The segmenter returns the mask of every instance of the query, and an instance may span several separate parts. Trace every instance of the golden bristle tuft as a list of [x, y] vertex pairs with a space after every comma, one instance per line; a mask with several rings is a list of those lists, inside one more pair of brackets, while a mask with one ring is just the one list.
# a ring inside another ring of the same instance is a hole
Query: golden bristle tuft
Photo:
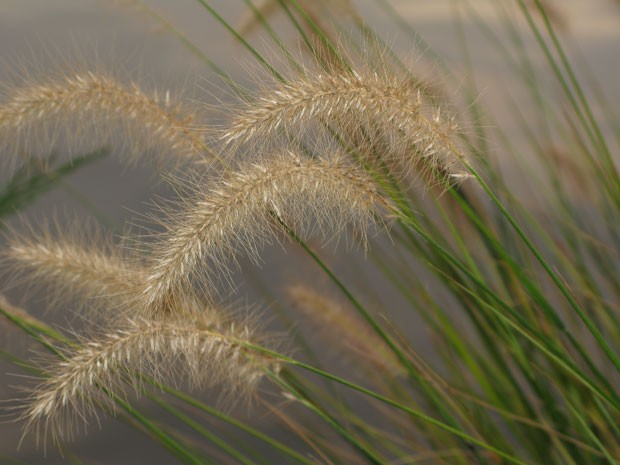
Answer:
[[237, 171], [224, 173], [221, 177], [205, 183], [209, 189], [198, 186], [195, 200], [165, 223], [167, 233], [155, 246], [143, 299], [145, 308], [157, 312], [166, 307], [166, 303], [178, 291], [185, 292], [185, 287], [193, 276], [203, 277], [203, 283], [211, 284], [214, 272], [202, 270], [226, 270], [226, 260], [240, 251], [254, 259], [258, 259], [258, 248], [277, 238], [276, 232], [283, 229], [277, 220], [283, 221], [297, 233], [302, 235], [317, 232], [325, 236], [329, 232], [336, 234], [347, 225], [355, 227], [364, 242], [366, 233], [378, 214], [389, 205], [378, 191], [374, 182], [366, 173], [337, 157], [326, 160], [313, 160], [288, 151], [265, 162], [242, 165]]
[[70, 151], [87, 151], [105, 145], [113, 145], [120, 136], [128, 141], [121, 147], [124, 160], [128, 162], [157, 148], [162, 152], [159, 161], [168, 165], [203, 157], [209, 150], [203, 139], [203, 129], [195, 124], [196, 112], [179, 104], [173, 103], [169, 92], [148, 95], [134, 83], [126, 85], [108, 76], [91, 72], [65, 75], [49, 81], [5, 90], [5, 101], [0, 104], [0, 139], [7, 148], [9, 161], [20, 162], [15, 158], [24, 154], [47, 156], [59, 141], [69, 146]]
[[79, 300], [84, 307], [91, 309], [103, 307], [107, 309], [125, 307], [135, 294], [139, 283], [143, 282], [146, 276], [146, 270], [136, 261], [131, 259], [126, 252], [109, 237], [104, 236], [95, 227], [82, 225], [76, 223], [61, 230], [58, 226], [51, 227], [47, 224], [39, 224], [35, 227], [26, 225], [31, 233], [12, 231], [7, 236], [7, 242], [0, 255], [8, 270], [20, 280], [39, 287], [44, 283], [49, 287], [55, 300], [70, 301]]
[[435, 169], [442, 171], [455, 181], [459, 181], [469, 176], [463, 165], [464, 155], [457, 146], [455, 139], [457, 127], [453, 118], [442, 113], [439, 107], [426, 101], [420, 90], [396, 77], [386, 73], [343, 72], [307, 72], [305, 76], [287, 83], [277, 83], [274, 89], [266, 91], [244, 105], [220, 136], [224, 143], [233, 148], [246, 143], [256, 143], [270, 135], [276, 135], [281, 128], [291, 134], [304, 134], [304, 130], [313, 125], [320, 123], [333, 130], [350, 146], [357, 147], [363, 140], [367, 144], [387, 145], [390, 149], [381, 155], [384, 161], [390, 163], [395, 161], [405, 165], [410, 169], [424, 165], [426, 170]]
[[216, 310], [206, 310], [193, 318], [154, 321], [137, 318], [129, 318], [117, 322], [100, 337], [81, 337], [78, 345], [64, 351], [64, 360], [57, 359], [43, 368], [50, 376], [32, 391], [21, 414], [26, 423], [24, 434], [34, 430], [39, 435], [49, 436], [56, 442], [62, 439], [70, 439], [84, 422], [84, 428], [89, 416], [95, 416], [103, 406], [114, 411], [117, 407], [113, 396], [124, 398], [130, 390], [139, 394], [143, 376], [149, 377], [158, 382], [176, 386], [185, 380], [195, 387], [225, 386], [224, 396], [238, 398], [252, 395], [264, 373], [261, 367], [266, 367], [276, 373], [279, 369], [279, 362], [266, 354], [248, 348], [245, 344], [258, 344], [254, 325], [236, 324], [225, 327], [219, 323], [214, 330], [204, 325], [205, 315], [217, 315]]

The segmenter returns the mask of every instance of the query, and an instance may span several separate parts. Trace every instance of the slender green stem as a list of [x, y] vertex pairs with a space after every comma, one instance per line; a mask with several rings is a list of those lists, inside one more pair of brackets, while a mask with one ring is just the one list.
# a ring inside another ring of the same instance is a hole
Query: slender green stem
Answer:
[[252, 2], [252, 0], [243, 0], [250, 8], [257, 19], [261, 24], [278, 47], [285, 55], [288, 61], [298, 72], [303, 73], [303, 68], [297, 61], [280, 38], [269, 24], [261, 13]]
[[[610, 171], [608, 175], [611, 176], [611, 180], [616, 186], [615, 196], [620, 195], [620, 183], [614, 163], [610, 156], [609, 151], [603, 137], [584, 97], [580, 87], [574, 75], [544, 10], [538, 0], [536, 0], [536, 4], [540, 11], [550, 34], [567, 72], [577, 92], [586, 112], [590, 120], [591, 126], [587, 121], [575, 97], [551, 52], [534, 21], [528, 9], [523, 0], [517, 0], [525, 17], [539, 44], [552, 68], [555, 75], [577, 116], [589, 139], [593, 146], [598, 152], [603, 154], [603, 160]], [[615, 200], [620, 203], [620, 198]], [[596, 132], [596, 136], [592, 132]]]
[[580, 84], [569, 62], [565, 52], [551, 23], [545, 9], [539, 0], [535, 0], [536, 5], [543, 18], [545, 26], [563, 65], [574, 88], [577, 94], [578, 99], [585, 111], [589, 121], [596, 135], [598, 141], [605, 157], [606, 164], [612, 175], [612, 179], [619, 180], [618, 173], [606, 142], [603, 136], [598, 123], [594, 117], [593, 113], [587, 100]]
[[[442, 247], [414, 222], [409, 218], [401, 215], [401, 219], [410, 226], [428, 242], [443, 256], [471, 279], [481, 290], [495, 301], [517, 321], [518, 325], [510, 320], [507, 320], [524, 335], [537, 344], [541, 348], [545, 347], [544, 352], [558, 362], [567, 369], [595, 393], [612, 404], [616, 409], [620, 410], [620, 402], [616, 401], [615, 392], [613, 398], [602, 390], [588, 379], [573, 363], [558, 353], [554, 345], [549, 344], [546, 340], [538, 335], [535, 329], [496, 294], [481, 281], [469, 270]], [[489, 305], [492, 310], [496, 310], [493, 306]], [[505, 318], [505, 315], [495, 312]], [[529, 334], [537, 335], [534, 337]], [[467, 290], [469, 293], [474, 294]]]
[[113, 393], [105, 389], [103, 389], [105, 393], [113, 399], [115, 403], [128, 413], [132, 417], [134, 418], [161, 442], [166, 447], [186, 463], [194, 465], [204, 465], [203, 461], [198, 458], [175, 440], [138, 411], [132, 407], [125, 401]]
[[250, 459], [231, 446], [216, 435], [212, 433], [190, 417], [163, 400], [162, 398], [152, 393], [148, 392], [146, 394], [148, 398], [167, 411], [179, 419], [184, 423], [221, 449], [229, 455], [245, 465], [255, 465], [255, 462]]
[[[349, 387], [402, 410], [413, 416], [451, 433], [466, 441], [486, 449], [511, 462], [521, 465], [527, 465], [526, 463], [494, 447], [467, 434], [460, 430], [447, 425], [418, 411], [411, 409], [362, 387], [355, 385], [335, 376], [324, 373], [331, 379]], [[318, 409], [297, 394], [297, 396], [302, 403], [318, 413]], [[272, 378], [278, 382], [283, 387], [288, 386], [283, 381], [272, 374]], [[300, 366], [304, 366], [297, 361], [295, 365]], [[296, 395], [296, 391], [286, 388]]]
[[[162, 444], [186, 463], [193, 465], [204, 465], [203, 462], [186, 449], [173, 438], [165, 432], [153, 424], [150, 420], [128, 404], [127, 402], [105, 388], [101, 387], [102, 391], [127, 413], [136, 420]], [[0, 313], [25, 332], [52, 353], [62, 360], [67, 360], [66, 356], [51, 344], [40, 336], [31, 326], [15, 315], [0, 307]], [[64, 336], [60, 341], [64, 341]], [[46, 333], [52, 334], [50, 331]]]
[[307, 458], [281, 442], [211, 407], [188, 395], [162, 384], [148, 379], [149, 383], [156, 387], [186, 403], [191, 406], [207, 413], [264, 442], [283, 454], [295, 460], [300, 463], [307, 465], [317, 465], [317, 462]]
[[385, 461], [380, 458], [372, 451], [350, 433], [335, 419], [323, 409], [313, 402], [305, 395], [285, 381], [279, 376], [277, 376], [272, 372], [266, 369], [265, 371], [271, 379], [287, 391], [297, 398], [297, 400], [321, 417], [329, 424], [342, 436], [356, 448], [375, 465], [387, 465]]
[[277, 220], [293, 240], [299, 244], [304, 250], [319, 266], [344, 294], [357, 310], [378, 334], [382, 338], [403, 364], [411, 372], [415, 372], [415, 368], [394, 342], [380, 326], [368, 311], [342, 282], [310, 247], [285, 223], [280, 218], [276, 216]]
[[248, 49], [257, 60], [261, 63], [279, 80], [283, 82], [285, 81], [284, 75], [282, 75], [253, 47], [220, 15], [204, 0], [197, 0], [203, 7], [207, 9], [210, 14], [221, 24], [238, 40]]
[[561, 280], [546, 261], [512, 216], [486, 183], [474, 169], [468, 163], [466, 166], [472, 175], [476, 178], [478, 182], [511, 225], [553, 281], [573, 309], [578, 315], [600, 345], [609, 359], [620, 373], [620, 360], [608, 344], [600, 331], [594, 324], [585, 312], [579, 305]]
[[331, 42], [327, 37], [321, 28], [311, 19], [307, 13], [299, 4], [296, 0], [289, 0], [293, 6], [302, 16], [305, 20], [328, 48], [333, 55], [342, 63], [349, 72], [354, 72], [350, 65], [347, 61]]
[[597, 436], [592, 430], [588, 422], [584, 417], [579, 408], [574, 406], [571, 400], [567, 398], [567, 404], [570, 410], [577, 419], [579, 423], [599, 450], [603, 453], [605, 457], [611, 465], [616, 465], [619, 463], [615, 460], [614, 460], [610, 453]]

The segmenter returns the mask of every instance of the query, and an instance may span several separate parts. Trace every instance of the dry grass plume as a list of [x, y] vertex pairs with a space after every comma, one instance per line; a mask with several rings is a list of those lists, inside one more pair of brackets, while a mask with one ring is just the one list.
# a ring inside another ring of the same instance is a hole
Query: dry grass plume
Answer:
[[453, 118], [442, 113], [439, 107], [427, 101], [419, 90], [412, 86], [410, 81], [388, 73], [354, 70], [335, 72], [306, 72], [305, 76], [286, 83], [274, 83], [274, 87], [263, 91], [241, 106], [220, 136], [226, 145], [235, 148], [247, 143], [260, 144], [283, 131], [296, 137], [305, 134], [310, 127], [321, 124], [333, 131], [349, 146], [356, 147], [362, 144], [374, 147], [388, 147], [380, 151], [383, 161], [388, 163], [397, 162], [410, 169], [418, 169], [422, 165], [428, 169], [437, 169], [457, 181], [469, 176], [462, 164], [465, 158], [456, 141], [457, 126]]
[[183, 294], [192, 277], [199, 277], [206, 286], [213, 284], [213, 277], [227, 270], [227, 260], [241, 251], [257, 261], [260, 246], [277, 238], [276, 232], [283, 230], [276, 217], [283, 221], [297, 233], [303, 235], [337, 233], [346, 225], [353, 225], [363, 238], [366, 231], [387, 203], [378, 191], [374, 181], [364, 172], [337, 156], [327, 160], [314, 160], [289, 151], [260, 163], [245, 163], [235, 172], [228, 172], [197, 187], [197, 191], [185, 207], [165, 221], [166, 232], [156, 243], [143, 296], [145, 307], [151, 311], [157, 312], [167, 307], [167, 302], [179, 291]]
[[60, 228], [57, 221], [53, 227], [48, 223], [41, 223], [34, 225], [22, 224], [20, 231], [12, 230], [5, 236], [6, 242], [0, 254], [0, 258], [11, 272], [15, 283], [27, 283], [38, 288], [45, 284], [48, 289], [51, 303], [58, 301], [79, 303], [84, 307], [91, 309], [104, 307], [108, 312], [114, 308], [124, 308], [133, 298], [140, 284], [146, 277], [146, 270], [109, 236], [105, 235], [92, 225], [86, 226], [75, 221], [68, 226]]
[[144, 91], [135, 83], [123, 84], [118, 80], [101, 73], [81, 72], [58, 76], [57, 78], [6, 89], [0, 103], [0, 139], [8, 158], [3, 162], [4, 166], [19, 164], [22, 156], [46, 156], [61, 143], [72, 151], [87, 151], [105, 145], [113, 145], [119, 138], [127, 142], [117, 148], [124, 161], [130, 162], [146, 154], [160, 153], [158, 161], [168, 165], [203, 157], [209, 150], [204, 141], [203, 128], [198, 124], [196, 111], [174, 101], [169, 91], [162, 93]]
[[51, 437], [55, 442], [61, 439], [69, 439], [104, 408], [114, 411], [118, 408], [113, 397], [125, 398], [130, 391], [140, 394], [144, 376], [169, 385], [177, 386], [186, 381], [194, 388], [221, 385], [226, 387], [224, 396], [236, 401], [253, 393], [263, 375], [262, 366], [278, 371], [278, 361], [243, 345], [262, 343], [253, 324], [224, 324], [218, 311], [207, 309], [192, 317], [187, 316], [173, 320], [156, 321], [132, 317], [120, 321], [100, 332], [99, 336], [80, 336], [76, 346], [62, 349], [63, 359], [56, 358], [42, 367], [50, 376], [32, 391], [20, 416], [25, 422], [25, 434], [32, 430], [45, 438]]

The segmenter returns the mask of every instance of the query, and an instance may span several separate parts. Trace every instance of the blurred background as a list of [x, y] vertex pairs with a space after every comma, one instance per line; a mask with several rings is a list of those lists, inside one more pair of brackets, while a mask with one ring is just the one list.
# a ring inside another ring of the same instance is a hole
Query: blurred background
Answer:
[[[140, 83], [146, 88], [169, 89], [189, 100], [214, 104], [230, 98], [221, 93], [222, 84], [210, 70], [178, 40], [146, 15], [131, 7], [131, 3], [100, 0], [1, 0], [0, 5], [0, 82], [18, 83], [23, 73], [37, 75], [75, 63], [82, 69], [91, 64]], [[467, 36], [471, 61], [483, 105], [492, 109], [494, 120], [508, 133], [516, 133], [518, 126], [509, 102], [521, 102], [523, 94], [520, 84], [479, 29], [480, 20], [502, 35], [501, 21], [486, 0], [471, 0], [473, 10], [458, 8], [458, 0], [388, 0], [392, 5], [434, 51], [465, 82], [469, 77], [463, 59], [461, 32]], [[117, 231], [149, 209], [155, 196], [170, 197], [172, 192], [158, 179], [156, 171], [144, 166], [128, 168], [115, 157], [106, 157], [65, 178], [58, 188], [41, 198], [24, 212], [28, 219], [42, 219], [57, 211], [58, 217], [93, 216], [93, 211]], [[603, 90], [613, 111], [620, 112], [620, 0], [549, 0], [548, 4], [585, 80], [595, 79]], [[173, 23], [213, 61], [223, 68], [234, 80], [251, 89], [256, 85], [251, 71], [259, 67], [242, 46], [196, 2], [188, 0], [146, 2]], [[87, 463], [98, 464], [168, 464], [171, 458], [145, 437], [120, 423], [105, 419], [100, 426], [92, 423], [87, 434], [77, 438], [71, 449]], [[418, 59], [425, 47], [397, 29], [374, 0], [355, 0], [353, 4], [379, 35], [416, 66], [433, 68], [430, 60]], [[63, 458], [52, 447], [45, 451], [28, 437], [17, 451], [21, 431], [21, 423], [7, 422], [0, 424], [0, 463], [12, 463], [2, 455], [18, 458], [25, 463], [68, 464], [68, 457]], [[259, 267], [242, 261], [242, 267], [264, 282], [283, 282], [294, 279], [313, 281], [313, 268], [292, 270], [286, 267], [299, 253], [294, 247], [268, 249], [263, 255], [264, 262]], [[33, 292], [26, 298], [21, 289], [8, 289], [7, 294], [13, 303], [24, 307], [49, 321], [64, 325], [68, 320], [79, 327], [68, 311], [46, 309], [45, 295]], [[255, 287], [240, 280], [238, 289], [225, 299], [261, 308], [267, 315], [273, 302], [258, 294]], [[213, 7], [233, 25], [240, 24], [249, 11], [242, 0], [211, 0]], [[0, 361], [0, 399], [7, 401], [20, 394], [13, 386], [23, 382], [10, 364]], [[261, 428], [281, 428], [268, 412], [239, 409], [234, 414]], [[10, 348], [28, 354], [31, 347], [22, 335], [7, 328], [0, 333], [0, 349]], [[294, 32], [279, 13], [269, 19], [291, 48], [299, 48]], [[273, 50], [264, 33], [257, 31], [247, 36], [260, 50]], [[404, 315], [400, 323], [408, 333], [424, 339], [417, 323]], [[339, 252], [330, 258], [335, 269], [355, 266]], [[497, 151], [497, 160], [507, 173], [513, 168], [508, 155]], [[525, 185], [514, 187], [531, 197], [532, 208], [536, 207], [536, 194]], [[362, 251], [344, 251], [354, 262], [364, 260]], [[533, 54], [535, 66], [547, 66], [536, 50]], [[525, 118], [537, 116], [525, 105], [522, 111]], [[546, 90], [551, 94], [560, 93], [550, 81]], [[370, 280], [378, 280], [375, 290], [382, 291], [380, 277], [370, 276]], [[530, 41], [525, 47], [535, 49], [536, 45]], [[398, 307], [398, 297], [391, 300]], [[464, 30], [455, 26], [457, 20]], [[210, 123], [218, 125], [215, 117]]]

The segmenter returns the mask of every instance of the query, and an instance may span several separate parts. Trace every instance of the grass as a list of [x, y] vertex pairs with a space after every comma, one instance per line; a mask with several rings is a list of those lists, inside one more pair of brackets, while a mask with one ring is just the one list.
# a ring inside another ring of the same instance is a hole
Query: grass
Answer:
[[[244, 89], [209, 57], [209, 49], [193, 42], [160, 13], [138, 1], [131, 2], [179, 40], [239, 98], [225, 109], [221, 128], [203, 127], [200, 110], [109, 76], [75, 73], [8, 91], [0, 105], [0, 134], [13, 174], [0, 193], [0, 214], [4, 221], [37, 200], [70, 173], [112, 151], [138, 161], [156, 159], [181, 169], [168, 177], [179, 198], [152, 214], [153, 231], [145, 235], [126, 233], [122, 243], [103, 232], [93, 235], [78, 219], [73, 227], [13, 226], [4, 245], [3, 267], [34, 285], [47, 284], [55, 301], [80, 305], [97, 326], [73, 332], [52, 326], [0, 299], [0, 314], [48, 354], [43, 364], [25, 360], [4, 346], [1, 356], [38, 379], [18, 412], [26, 433], [51, 441], [78, 462], [69, 442], [89, 417], [109, 414], [157, 442], [181, 463], [401, 464], [410, 463], [614, 464], [620, 460], [620, 322], [617, 315], [620, 289], [617, 221], [620, 195], [614, 128], [620, 127], [608, 108], [599, 108], [600, 88], [588, 89], [554, 21], [558, 12], [539, 0], [489, 3], [502, 28], [487, 22], [468, 0], [451, 1], [467, 76], [459, 75], [428, 46], [419, 61], [433, 63], [437, 71], [430, 79], [404, 63], [352, 5], [290, 0], [246, 4], [256, 23], [240, 32], [219, 13], [215, 2], [197, 0], [201, 12], [217, 21], [265, 70], [255, 89]], [[508, 132], [493, 120], [495, 107], [476, 98], [480, 93], [463, 22], [470, 19], [519, 81], [532, 109], [511, 101], [519, 132]], [[276, 283], [250, 269], [235, 272], [239, 255], [259, 261], [265, 244], [283, 242], [300, 251], [287, 266], [308, 269], [316, 282]], [[227, 309], [221, 290], [243, 275], [273, 309], [286, 335], [275, 336], [260, 321]], [[60, 129], [77, 151], [93, 130], [97, 141], [110, 137], [111, 148], [79, 156], [61, 165], [54, 156], [25, 163], [16, 158], [21, 149], [50, 151]], [[186, 386], [223, 392], [226, 404], [270, 412], [282, 429], [273, 435], [225, 410], [222, 403], [188, 395]], [[321, 242], [339, 236], [368, 250], [362, 261], [354, 250], [345, 266]], [[374, 2], [408, 38], [425, 43], [387, 0]], [[299, 36], [300, 51], [290, 48], [273, 21], [278, 11]], [[269, 59], [256, 45], [252, 29], [264, 30], [282, 57]], [[428, 337], [419, 340], [398, 324], [403, 318], [422, 327]], [[531, 201], [511, 187], [521, 182], [536, 194], [537, 208], [530, 212]], [[496, 158], [508, 156], [515, 169], [505, 180]], [[553, 78], [562, 94], [552, 96], [542, 82]], [[141, 157], [160, 150], [166, 157]], [[532, 64], [542, 56], [545, 69]], [[116, 146], [118, 136], [130, 142]]]

